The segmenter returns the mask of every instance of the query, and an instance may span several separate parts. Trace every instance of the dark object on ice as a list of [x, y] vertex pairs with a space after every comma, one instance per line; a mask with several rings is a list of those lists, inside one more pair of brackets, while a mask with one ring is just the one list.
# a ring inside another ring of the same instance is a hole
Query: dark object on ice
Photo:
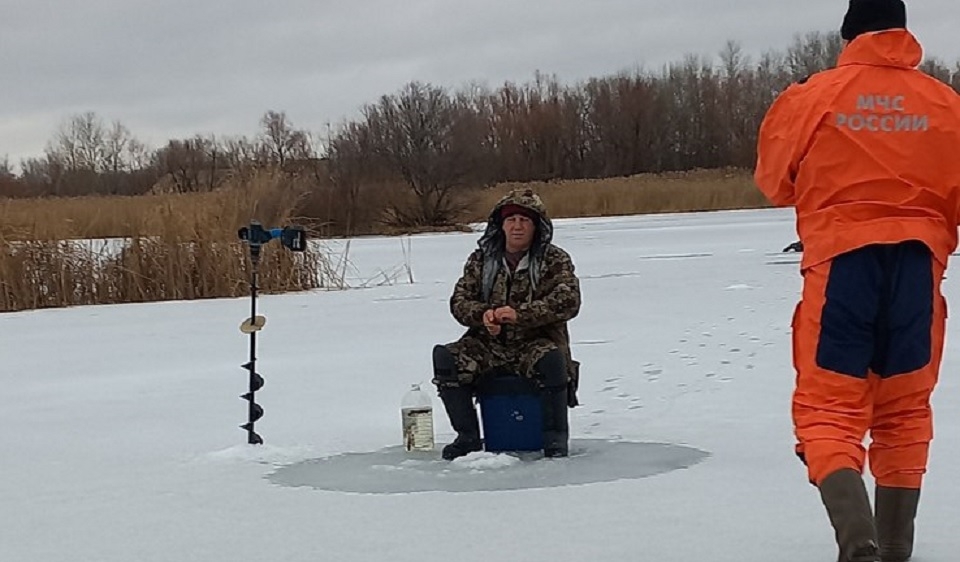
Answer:
[[783, 253], [790, 252], [803, 252], [803, 245], [802, 241], [797, 241], [792, 243], [785, 247], [782, 251]]
[[[528, 451], [538, 451], [544, 449], [544, 431], [546, 420], [544, 416], [539, 387], [532, 379], [502, 369], [488, 374], [481, 378], [476, 389], [477, 398], [480, 408], [485, 450], [489, 452]], [[560, 405], [564, 409], [568, 406], [564, 403]], [[551, 414], [551, 421], [556, 414]]]

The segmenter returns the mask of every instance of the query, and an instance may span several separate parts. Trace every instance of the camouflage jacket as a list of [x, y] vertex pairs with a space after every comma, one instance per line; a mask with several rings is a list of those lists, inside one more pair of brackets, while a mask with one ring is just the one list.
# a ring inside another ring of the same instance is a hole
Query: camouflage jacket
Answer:
[[[479, 248], [470, 255], [464, 267], [463, 274], [456, 284], [450, 302], [451, 313], [458, 322], [468, 328], [468, 334], [483, 340], [498, 341], [505, 345], [545, 338], [552, 340], [567, 358], [569, 379], [576, 384], [578, 377], [578, 363], [572, 360], [567, 322], [578, 315], [581, 304], [580, 288], [574, 265], [568, 253], [552, 244], [553, 227], [539, 198], [529, 190], [521, 190], [504, 197], [494, 208], [489, 217], [486, 230], [479, 242]], [[499, 212], [501, 207], [508, 204], [517, 204], [534, 210], [540, 218], [536, 237], [523, 264], [511, 273], [504, 261], [502, 223]], [[517, 324], [503, 326], [499, 336], [491, 336], [483, 326], [482, 315], [488, 309], [509, 305], [517, 311]]]
[[[483, 326], [482, 317], [485, 310], [509, 305], [517, 311], [517, 324], [504, 326], [498, 340], [507, 345], [513, 342], [523, 342], [542, 337], [550, 338], [562, 348], [569, 346], [566, 323], [578, 315], [581, 303], [579, 283], [571, 257], [563, 250], [550, 243], [539, 263], [538, 282], [534, 286], [534, 275], [531, 266], [512, 272], [501, 262], [496, 269], [489, 297], [485, 299], [483, 294], [484, 258], [482, 251], [478, 249], [469, 256], [463, 274], [456, 284], [451, 301], [451, 312], [458, 322], [470, 329], [472, 335], [494, 339]], [[555, 336], [562, 332], [564, 337], [560, 340]]]

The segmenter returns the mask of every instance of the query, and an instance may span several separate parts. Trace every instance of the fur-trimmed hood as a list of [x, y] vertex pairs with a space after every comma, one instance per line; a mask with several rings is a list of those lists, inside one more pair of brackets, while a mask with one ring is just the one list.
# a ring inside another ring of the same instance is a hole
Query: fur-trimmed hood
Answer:
[[539, 218], [536, 222], [536, 230], [531, 247], [528, 252], [529, 273], [534, 287], [538, 284], [544, 255], [553, 238], [553, 226], [541, 199], [531, 188], [521, 188], [512, 191], [501, 199], [494, 207], [490, 213], [485, 231], [478, 242], [484, 261], [482, 287], [484, 299], [488, 299], [496, 275], [503, 262], [505, 247], [505, 235], [503, 231], [503, 220], [500, 209], [508, 205], [516, 205], [532, 211]]
[[485, 257], [495, 256], [502, 259], [505, 245], [505, 236], [503, 230], [503, 219], [500, 213], [502, 208], [508, 205], [515, 205], [525, 208], [534, 212], [538, 218], [536, 222], [536, 233], [529, 252], [531, 260], [535, 258], [541, 258], [547, 246], [552, 242], [553, 234], [553, 226], [542, 200], [531, 188], [521, 188], [512, 191], [498, 201], [489, 215], [485, 231], [478, 243]]

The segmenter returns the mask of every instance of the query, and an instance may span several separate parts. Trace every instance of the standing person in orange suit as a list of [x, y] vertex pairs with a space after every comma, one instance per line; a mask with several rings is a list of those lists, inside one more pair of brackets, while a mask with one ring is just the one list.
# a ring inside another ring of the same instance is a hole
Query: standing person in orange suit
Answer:
[[[902, 0], [851, 0], [840, 31], [845, 44], [836, 67], [787, 88], [770, 108], [760, 129], [755, 183], [775, 205], [796, 207], [798, 233], [804, 249], [802, 261], [803, 293], [793, 317], [793, 358], [797, 376], [792, 409], [798, 456], [806, 463], [809, 479], [818, 489], [836, 535], [840, 562], [904, 562], [913, 552], [915, 518], [933, 432], [930, 399], [939, 375], [947, 311], [940, 288], [948, 257], [956, 247], [960, 218], [960, 96], [949, 87], [917, 70], [923, 54], [919, 42], [906, 28], [906, 9]], [[876, 484], [874, 515], [862, 476], [867, 459]], [[863, 442], [869, 431], [869, 449]]]

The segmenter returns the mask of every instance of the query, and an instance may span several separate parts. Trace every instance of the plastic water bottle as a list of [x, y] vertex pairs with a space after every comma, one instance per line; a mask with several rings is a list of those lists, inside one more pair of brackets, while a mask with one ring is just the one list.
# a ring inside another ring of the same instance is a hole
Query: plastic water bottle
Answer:
[[427, 392], [421, 389], [419, 384], [413, 384], [410, 389], [404, 396], [401, 403], [401, 410], [404, 448], [408, 451], [430, 451], [434, 449], [433, 411], [431, 397]]

